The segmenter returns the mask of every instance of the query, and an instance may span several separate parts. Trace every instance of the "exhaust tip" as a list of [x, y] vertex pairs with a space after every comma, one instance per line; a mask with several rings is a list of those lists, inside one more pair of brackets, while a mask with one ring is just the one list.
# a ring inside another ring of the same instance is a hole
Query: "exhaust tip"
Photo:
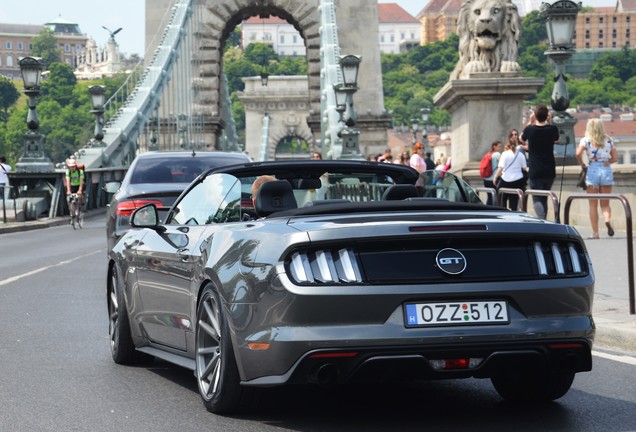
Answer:
[[331, 363], [325, 363], [315, 367], [312, 371], [309, 377], [309, 381], [321, 385], [331, 385], [335, 384], [338, 380], [339, 374], [339, 369], [335, 364]]

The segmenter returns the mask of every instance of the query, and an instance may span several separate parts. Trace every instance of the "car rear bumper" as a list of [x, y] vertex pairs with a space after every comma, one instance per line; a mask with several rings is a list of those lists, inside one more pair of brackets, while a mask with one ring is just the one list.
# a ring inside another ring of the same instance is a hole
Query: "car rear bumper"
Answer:
[[[575, 372], [592, 370], [591, 351], [595, 331], [591, 317], [560, 317], [561, 327], [553, 332], [534, 333], [531, 327], [546, 328], [546, 323], [558, 321], [546, 318], [530, 320], [525, 332], [519, 332], [517, 327], [513, 330], [503, 326], [486, 328], [466, 327], [450, 329], [405, 329], [406, 335], [401, 330], [393, 329], [402, 336], [374, 340], [372, 334], [378, 332], [377, 326], [357, 326], [347, 328], [277, 328], [268, 350], [251, 352], [247, 344], [240, 347], [241, 369], [251, 372], [249, 376], [244, 375], [244, 386], [270, 386], [301, 383], [331, 384], [362, 381], [413, 379], [436, 379], [474, 377], [489, 378], [504, 367], [541, 367], [551, 371], [568, 367]], [[442, 361], [451, 361], [459, 359], [473, 365], [466, 367], [436, 369]]]

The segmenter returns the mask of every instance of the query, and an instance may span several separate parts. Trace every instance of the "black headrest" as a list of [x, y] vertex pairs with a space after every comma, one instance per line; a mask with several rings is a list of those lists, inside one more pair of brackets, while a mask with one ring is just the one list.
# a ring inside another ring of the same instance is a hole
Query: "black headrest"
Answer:
[[277, 180], [263, 183], [260, 187], [255, 200], [255, 211], [259, 217], [265, 217], [272, 213], [280, 211], [288, 210], [297, 208], [297, 204], [291, 184], [285, 180]]
[[391, 186], [387, 188], [383, 194], [382, 199], [383, 201], [390, 200], [405, 200], [403, 199], [418, 197], [419, 195], [418, 191], [415, 185], [407, 184], [397, 184]]

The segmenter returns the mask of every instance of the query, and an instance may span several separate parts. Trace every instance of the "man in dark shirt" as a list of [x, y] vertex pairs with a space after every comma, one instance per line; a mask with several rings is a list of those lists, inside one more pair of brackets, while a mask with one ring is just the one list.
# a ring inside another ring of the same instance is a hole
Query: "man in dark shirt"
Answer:
[[[551, 119], [548, 109], [545, 104], [540, 104], [535, 109], [530, 118], [529, 124], [522, 132], [521, 139], [523, 143], [522, 148], [528, 152], [529, 156], [528, 160], [529, 170], [528, 175], [529, 189], [544, 190], [550, 190], [556, 176], [556, 167], [554, 155], [554, 144], [559, 141], [559, 129], [555, 126], [551, 124]], [[547, 196], [542, 196], [532, 195], [533, 205], [536, 215], [540, 218], [545, 219], [547, 211]]]
[[426, 170], [434, 170], [436, 166], [434, 162], [431, 158], [431, 154], [430, 152], [426, 152], [426, 157], [424, 160], [424, 161], [426, 165]]

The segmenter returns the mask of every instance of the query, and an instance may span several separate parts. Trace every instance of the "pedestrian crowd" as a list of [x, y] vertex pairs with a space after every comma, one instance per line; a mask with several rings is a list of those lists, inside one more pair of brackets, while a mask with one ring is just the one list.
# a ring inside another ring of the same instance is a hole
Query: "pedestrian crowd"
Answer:
[[[498, 139], [492, 142], [489, 149], [480, 162], [480, 175], [485, 187], [497, 190], [504, 188], [526, 190], [550, 191], [556, 176], [556, 163], [554, 155], [554, 145], [559, 143], [560, 135], [559, 128], [552, 123], [552, 117], [546, 105], [540, 103], [534, 109], [521, 133], [516, 129], [510, 129], [502, 149], [502, 144]], [[585, 188], [588, 193], [611, 193], [613, 184], [613, 175], [610, 165], [618, 160], [616, 149], [612, 139], [608, 136], [600, 119], [590, 119], [587, 124], [585, 137], [581, 139], [576, 152], [577, 159], [585, 176]], [[600, 205], [608, 235], [613, 236], [614, 232], [611, 222], [611, 211], [608, 200], [589, 199], [589, 215], [593, 232], [592, 238], [599, 238], [599, 219], [598, 206]], [[532, 200], [535, 216], [546, 220], [548, 196], [533, 194]], [[517, 193], [503, 193], [501, 205], [514, 210], [518, 210], [519, 200]], [[487, 204], [492, 205], [493, 199], [489, 194]]]

